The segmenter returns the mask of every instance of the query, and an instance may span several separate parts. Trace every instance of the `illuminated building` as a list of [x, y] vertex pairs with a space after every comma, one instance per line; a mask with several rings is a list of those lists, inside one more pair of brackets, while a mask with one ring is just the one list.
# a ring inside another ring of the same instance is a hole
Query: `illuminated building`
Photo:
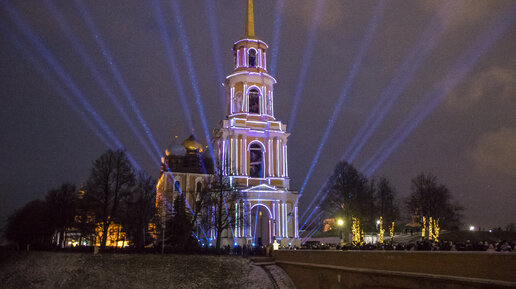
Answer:
[[[224, 82], [226, 97], [226, 118], [221, 121], [222, 126], [214, 131], [213, 142], [215, 157], [220, 165], [222, 173], [230, 179], [230, 183], [242, 194], [242, 201], [236, 205], [236, 213], [235, 220], [239, 220], [232, 228], [233, 232], [223, 232], [223, 245], [244, 244], [271, 244], [276, 240], [284, 246], [298, 243], [298, 215], [297, 200], [300, 194], [290, 190], [290, 181], [288, 172], [287, 147], [288, 134], [285, 124], [275, 118], [274, 109], [274, 85], [276, 81], [267, 71], [267, 44], [255, 37], [254, 26], [253, 1], [248, 0], [248, 5], [244, 37], [233, 44], [233, 59], [234, 69]], [[163, 195], [167, 196], [176, 189], [174, 184], [179, 185], [186, 194], [188, 203], [193, 203], [194, 197], [188, 192], [195, 192], [203, 187], [210, 174], [206, 162], [205, 167], [206, 171], [180, 170], [180, 166], [176, 167], [170, 162], [174, 157], [166, 156], [163, 163], [168, 165], [158, 183], [158, 199]], [[197, 154], [201, 156], [203, 146], [199, 144]]]
[[284, 123], [274, 117], [274, 85], [277, 81], [267, 72], [267, 44], [255, 37], [254, 28], [253, 1], [248, 1], [245, 37], [235, 42], [233, 46], [234, 71], [226, 78], [225, 84], [227, 107], [227, 116], [222, 122], [222, 127], [215, 132], [214, 146], [222, 163], [223, 173], [229, 177], [232, 183], [244, 196], [242, 203], [238, 205], [238, 214], [245, 215], [247, 223], [235, 227], [234, 235], [238, 242], [249, 240], [258, 243], [269, 244], [280, 238], [283, 245], [287, 245], [293, 239], [298, 237], [297, 210], [296, 201], [298, 197], [297, 192], [290, 191], [287, 156], [287, 141], [289, 134]]

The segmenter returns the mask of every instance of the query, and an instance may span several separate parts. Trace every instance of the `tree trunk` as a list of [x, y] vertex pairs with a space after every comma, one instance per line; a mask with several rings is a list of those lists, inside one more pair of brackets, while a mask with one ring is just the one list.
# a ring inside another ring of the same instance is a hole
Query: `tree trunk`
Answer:
[[107, 240], [107, 237], [109, 225], [105, 223], [104, 222], [103, 229], [103, 233], [101, 239], [101, 249], [105, 249]]

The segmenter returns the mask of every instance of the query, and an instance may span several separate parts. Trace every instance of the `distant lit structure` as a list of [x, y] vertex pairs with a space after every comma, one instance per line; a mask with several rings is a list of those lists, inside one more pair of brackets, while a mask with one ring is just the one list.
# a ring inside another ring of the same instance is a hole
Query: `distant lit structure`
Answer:
[[[213, 174], [214, 163], [221, 168], [221, 173], [229, 178], [230, 184], [242, 194], [242, 201], [236, 205], [235, 225], [230, 230], [223, 231], [222, 246], [265, 245], [272, 244], [275, 239], [283, 246], [299, 244], [297, 200], [299, 196], [296, 191], [290, 191], [287, 155], [287, 140], [289, 135], [285, 124], [275, 118], [273, 100], [275, 79], [267, 72], [267, 44], [255, 37], [254, 26], [253, 1], [248, 0], [245, 36], [233, 44], [233, 61], [234, 69], [224, 82], [227, 103], [226, 118], [222, 120], [221, 127], [215, 130], [212, 141], [214, 151], [215, 163], [203, 150], [203, 146], [192, 136], [183, 143], [181, 148], [175, 142], [168, 148], [162, 160], [162, 173], [157, 186], [157, 204], [163, 206], [171, 203], [178, 193], [185, 193], [187, 203], [193, 204], [197, 193], [200, 193]], [[213, 232], [209, 232], [209, 238], [214, 239]], [[177, 155], [184, 153], [180, 150], [187, 150], [185, 155]]]

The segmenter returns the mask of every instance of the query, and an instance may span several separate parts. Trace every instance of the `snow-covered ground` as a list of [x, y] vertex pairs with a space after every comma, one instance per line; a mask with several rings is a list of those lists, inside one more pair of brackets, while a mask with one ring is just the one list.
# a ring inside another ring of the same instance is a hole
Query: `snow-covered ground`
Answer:
[[[274, 288], [264, 268], [252, 265], [247, 259], [237, 257], [191, 255], [115, 254], [105, 254], [98, 256], [82, 253], [25, 252], [7, 253], [0, 253], [0, 288], [149, 288], [250, 288], [263, 289]], [[281, 288], [294, 288], [286, 283], [291, 282], [287, 277], [279, 277], [277, 281]], [[270, 268], [272, 275], [282, 276], [286, 273], [281, 271], [277, 272], [279, 268]]]

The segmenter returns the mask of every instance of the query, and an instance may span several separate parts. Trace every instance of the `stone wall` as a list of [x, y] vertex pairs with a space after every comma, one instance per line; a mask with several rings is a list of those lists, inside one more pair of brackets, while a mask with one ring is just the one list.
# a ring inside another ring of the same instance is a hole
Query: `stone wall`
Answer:
[[292, 279], [298, 289], [309, 288], [313, 289], [338, 288], [516, 288], [516, 253], [457, 252], [367, 251], [315, 251], [303, 250], [291, 251], [281, 250], [274, 252], [276, 263], [283, 268]]

